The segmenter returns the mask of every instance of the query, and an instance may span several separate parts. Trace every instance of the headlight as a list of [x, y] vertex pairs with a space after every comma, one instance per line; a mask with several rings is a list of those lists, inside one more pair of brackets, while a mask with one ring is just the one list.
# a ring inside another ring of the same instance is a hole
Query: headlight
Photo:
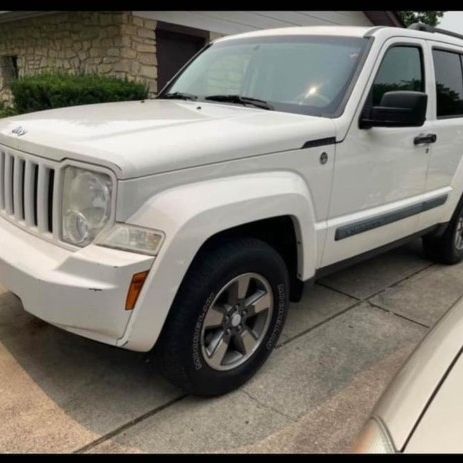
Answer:
[[85, 246], [92, 242], [96, 236], [106, 224], [111, 215], [111, 204], [112, 182], [108, 174], [99, 173], [76, 167], [71, 166], [64, 169], [62, 216], [62, 236], [63, 240], [69, 243], [80, 246]]
[[372, 417], [367, 423], [364, 428], [353, 448], [353, 453], [369, 453], [373, 454], [382, 453], [395, 453], [395, 449], [388, 432], [382, 424], [383, 423]]
[[159, 231], [135, 226], [127, 224], [116, 224], [116, 225], [106, 232], [105, 232], [98, 237], [96, 244], [103, 246], [155, 256], [158, 252], [164, 237], [163, 233]]

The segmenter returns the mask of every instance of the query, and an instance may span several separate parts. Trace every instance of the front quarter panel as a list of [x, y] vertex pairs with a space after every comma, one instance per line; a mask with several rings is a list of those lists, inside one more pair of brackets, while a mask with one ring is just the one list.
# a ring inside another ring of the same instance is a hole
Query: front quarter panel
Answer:
[[222, 231], [239, 225], [277, 216], [290, 215], [293, 219], [299, 245], [299, 274], [302, 279], [313, 274], [317, 247], [315, 229], [315, 216], [309, 191], [302, 177], [293, 172], [277, 171], [235, 176], [193, 183], [169, 189], [149, 199], [127, 222], [136, 225], [162, 230], [165, 234], [165, 240], [153, 266], [130, 321], [124, 337], [118, 341], [118, 345], [133, 350], [146, 351], [152, 348], [160, 333], [174, 298], [188, 268], [200, 247], [208, 238]]

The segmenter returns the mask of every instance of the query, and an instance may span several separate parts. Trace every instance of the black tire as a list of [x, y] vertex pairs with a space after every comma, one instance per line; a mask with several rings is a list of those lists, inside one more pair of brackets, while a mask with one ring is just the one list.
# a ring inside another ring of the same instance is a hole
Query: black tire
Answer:
[[[279, 337], [285, 321], [289, 304], [289, 280], [287, 268], [283, 259], [273, 248], [263, 241], [251, 238], [243, 238], [217, 244], [202, 250], [193, 263], [184, 279], [172, 306], [159, 340], [155, 348], [156, 360], [163, 374], [168, 380], [188, 393], [200, 396], [217, 396], [235, 389], [251, 378], [263, 364], [273, 349]], [[269, 320], [267, 329], [262, 331], [262, 341], [248, 359], [234, 369], [219, 371], [210, 367], [205, 360], [200, 339], [203, 321], [218, 292], [229, 282], [238, 276], [250, 272], [261, 275], [266, 279], [273, 293], [273, 311], [267, 316]]]
[[438, 237], [432, 236], [424, 236], [422, 240], [425, 254], [428, 258], [438, 263], [452, 265], [461, 262], [463, 259], [463, 247], [457, 247], [456, 237], [461, 231], [460, 229], [462, 224], [463, 216], [463, 205], [459, 205], [443, 234]]

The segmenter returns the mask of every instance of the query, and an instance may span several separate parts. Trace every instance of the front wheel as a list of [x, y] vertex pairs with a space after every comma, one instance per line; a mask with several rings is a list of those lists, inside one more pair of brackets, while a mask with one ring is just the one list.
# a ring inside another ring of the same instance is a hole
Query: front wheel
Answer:
[[171, 309], [157, 347], [159, 363], [164, 374], [169, 380], [189, 393], [206, 396], [220, 395], [235, 389], [252, 377], [268, 357], [275, 345], [282, 330], [289, 304], [288, 294], [289, 280], [285, 263], [279, 254], [267, 243], [254, 239], [239, 239], [231, 242], [221, 243], [201, 253], [188, 272]]

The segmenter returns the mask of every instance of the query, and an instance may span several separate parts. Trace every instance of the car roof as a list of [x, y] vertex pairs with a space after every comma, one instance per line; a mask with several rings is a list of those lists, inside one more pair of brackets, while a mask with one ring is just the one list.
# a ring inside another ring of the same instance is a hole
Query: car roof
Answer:
[[374, 28], [370, 27], [344, 26], [301, 26], [299, 27], [289, 27], [270, 29], [259, 30], [232, 35], [227, 36], [216, 40], [216, 42], [245, 38], [293, 35], [319, 35], [342, 36], [362, 37], [370, 30]]
[[213, 41], [216, 43], [246, 38], [272, 37], [302, 35], [323, 35], [337, 37], [376, 37], [385, 39], [392, 37], [416, 38], [435, 41], [463, 47], [463, 40], [459, 38], [437, 32], [431, 32], [397, 27], [381, 26], [372, 26], [368, 27], [354, 26], [297, 26], [254, 31], [231, 35], [220, 38]]

